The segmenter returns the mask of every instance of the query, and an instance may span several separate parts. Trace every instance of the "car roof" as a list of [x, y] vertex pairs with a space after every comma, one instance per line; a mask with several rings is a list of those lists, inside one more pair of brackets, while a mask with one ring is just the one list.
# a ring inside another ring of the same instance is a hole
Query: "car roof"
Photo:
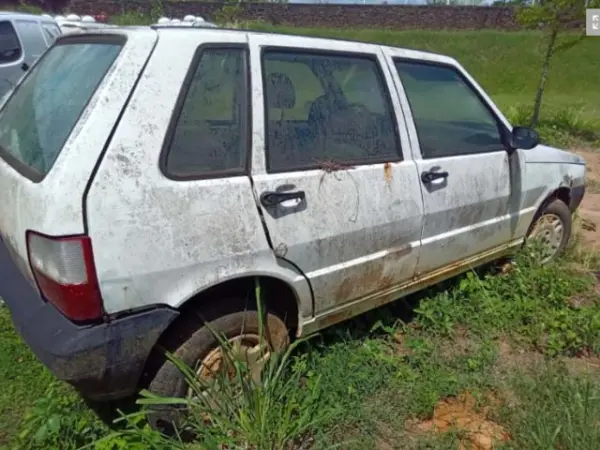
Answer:
[[[89, 32], [94, 34], [103, 33], [123, 33], [127, 34], [150, 30], [151, 29], [155, 30], [162, 35], [173, 33], [226, 33], [250, 35], [264, 35], [276, 37], [280, 37], [295, 38], [305, 40], [313, 40], [317, 43], [322, 43], [326, 41], [337, 41], [353, 43], [362, 43], [402, 51], [404, 57], [457, 65], [459, 64], [451, 56], [416, 49], [412, 49], [404, 47], [398, 47], [370, 41], [366, 41], [338, 38], [310, 36], [301, 34], [283, 33], [245, 29], [213, 27], [196, 26], [192, 26], [180, 24], [155, 24], [148, 26], [116, 26], [112, 25], [105, 28], [93, 27], [94, 23], [90, 23]], [[86, 28], [87, 23], [81, 27]], [[277, 38], [272, 40], [277, 43]]]

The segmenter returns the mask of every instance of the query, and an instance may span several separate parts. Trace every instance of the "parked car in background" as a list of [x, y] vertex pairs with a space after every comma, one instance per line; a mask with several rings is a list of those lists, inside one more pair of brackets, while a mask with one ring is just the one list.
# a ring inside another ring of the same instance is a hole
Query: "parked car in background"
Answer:
[[0, 97], [4, 96], [19, 80], [28, 69], [55, 40], [61, 33], [60, 28], [55, 20], [49, 15], [38, 15], [16, 12], [0, 12]]
[[97, 22], [95, 18], [89, 15], [80, 16], [76, 14], [70, 14], [66, 16], [58, 15], [54, 17], [63, 34], [78, 33], [90, 30], [115, 27], [114, 25], [98, 22]]
[[[283, 350], [291, 338], [313, 332], [517, 251], [532, 236], [541, 241], [546, 261], [563, 252], [571, 234], [572, 216], [584, 196], [585, 161], [575, 154], [541, 144], [535, 130], [511, 125], [486, 93], [455, 59], [441, 55], [374, 44], [266, 33], [166, 24], [149, 27], [110, 28], [60, 37], [7, 100], [0, 113], [0, 292], [23, 339], [50, 370], [92, 400], [110, 401], [134, 394], [140, 385], [169, 398], [189, 395], [183, 374], [158, 349], [168, 349], [209, 382], [214, 370], [226, 368], [214, 330], [227, 336], [235, 356], [247, 360], [256, 375], [272, 351]], [[175, 416], [172, 409], [154, 413], [151, 423], [158, 428]], [[255, 283], [260, 283], [264, 309], [257, 308]]]

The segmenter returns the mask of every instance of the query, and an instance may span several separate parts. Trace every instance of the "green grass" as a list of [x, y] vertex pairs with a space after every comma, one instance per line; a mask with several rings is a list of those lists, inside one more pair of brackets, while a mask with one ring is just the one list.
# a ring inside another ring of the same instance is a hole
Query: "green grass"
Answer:
[[0, 383], [2, 387], [2, 393], [0, 397], [0, 441], [0, 445], [7, 443], [10, 437], [14, 436], [15, 430], [20, 427], [23, 415], [37, 399], [43, 396], [47, 387], [53, 379], [50, 373], [42, 367], [29, 350], [22, 342], [14, 330], [7, 307], [0, 306]]
[[[0, 306], [0, 384], [2, 388], [0, 399], [0, 449], [5, 448], [74, 449], [85, 443], [106, 433], [106, 428], [101, 424], [73, 391], [65, 385], [56, 381], [52, 374], [39, 362], [20, 338], [13, 327], [8, 310], [5, 306]], [[60, 429], [60, 433], [54, 431]]]
[[[241, 391], [226, 391], [230, 398], [223, 405], [235, 404], [239, 407], [219, 409], [220, 427], [208, 428], [199, 420], [195, 423], [201, 437], [201, 443], [172, 442], [145, 427], [139, 416], [130, 418], [126, 429], [109, 434], [86, 410], [70, 390], [54, 385], [46, 393], [37, 380], [49, 377], [14, 335], [4, 314], [4, 344], [0, 349], [3, 362], [18, 354], [27, 362], [25, 379], [23, 366], [3, 363], [0, 381], [4, 386], [12, 385], [11, 398], [5, 402], [3, 417], [12, 424], [5, 428], [3, 440], [14, 448], [54, 448], [70, 450], [103, 437], [94, 448], [104, 450], [121, 448], [184, 449], [215, 448], [226, 439], [230, 448], [245, 448], [243, 442], [262, 442], [257, 449], [326, 448], [342, 442], [345, 449], [397, 448], [456, 449], [456, 439], [468, 439], [468, 433], [456, 430], [441, 434], [416, 431], [413, 425], [430, 418], [439, 401], [469, 392], [483, 408], [492, 395], [497, 401], [489, 416], [512, 437], [505, 448], [536, 450], [551, 448], [597, 449], [600, 418], [600, 366], [589, 373], [581, 369], [583, 362], [596, 358], [600, 350], [600, 298], [594, 288], [593, 276], [567, 268], [573, 249], [566, 260], [540, 268], [526, 255], [520, 255], [513, 270], [503, 276], [486, 271], [465, 275], [414, 297], [366, 314], [331, 329], [301, 345], [283, 371], [256, 392], [246, 385]], [[283, 443], [280, 437], [287, 433], [294, 437], [296, 446], [270, 445], [264, 441]], [[302, 431], [295, 431], [293, 418], [305, 414]], [[28, 406], [32, 412], [23, 424], [19, 417]], [[226, 433], [229, 423], [238, 423], [235, 433]], [[318, 418], [312, 426], [307, 418]], [[18, 439], [17, 431], [24, 432], [24, 437]], [[300, 448], [300, 442], [310, 443]]]
[[[251, 28], [277, 32], [358, 40], [445, 54], [455, 58], [465, 67], [503, 109], [518, 103], [532, 103], [539, 78], [542, 61], [542, 34], [538, 32], [503, 32], [486, 30], [470, 31], [415, 31], [312, 29], [277, 27], [252, 23]], [[557, 56], [552, 64], [546, 92], [548, 96], [545, 106], [558, 109], [581, 106], [586, 115], [595, 116], [600, 126], [600, 92], [597, 88], [597, 78], [600, 68], [597, 55], [600, 50], [600, 42], [593, 38], [586, 38], [575, 47]]]

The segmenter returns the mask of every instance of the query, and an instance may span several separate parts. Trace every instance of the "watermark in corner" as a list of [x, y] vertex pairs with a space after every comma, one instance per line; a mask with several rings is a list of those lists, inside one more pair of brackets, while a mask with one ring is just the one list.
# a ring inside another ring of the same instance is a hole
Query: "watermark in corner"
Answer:
[[600, 9], [586, 9], [586, 36], [600, 36]]

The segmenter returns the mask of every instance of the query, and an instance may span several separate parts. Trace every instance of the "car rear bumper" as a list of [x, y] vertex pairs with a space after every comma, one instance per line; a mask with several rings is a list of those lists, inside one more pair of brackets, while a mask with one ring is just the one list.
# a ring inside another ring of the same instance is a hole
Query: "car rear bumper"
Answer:
[[108, 401], [126, 397], [135, 393], [149, 355], [161, 334], [179, 313], [165, 306], [133, 314], [107, 322], [91, 325], [78, 325], [69, 320], [50, 304], [44, 301], [37, 290], [25, 278], [11, 259], [4, 243], [0, 240], [0, 295], [11, 312], [13, 322], [18, 332], [41, 362], [58, 378], [74, 386], [84, 397], [97, 401]]

